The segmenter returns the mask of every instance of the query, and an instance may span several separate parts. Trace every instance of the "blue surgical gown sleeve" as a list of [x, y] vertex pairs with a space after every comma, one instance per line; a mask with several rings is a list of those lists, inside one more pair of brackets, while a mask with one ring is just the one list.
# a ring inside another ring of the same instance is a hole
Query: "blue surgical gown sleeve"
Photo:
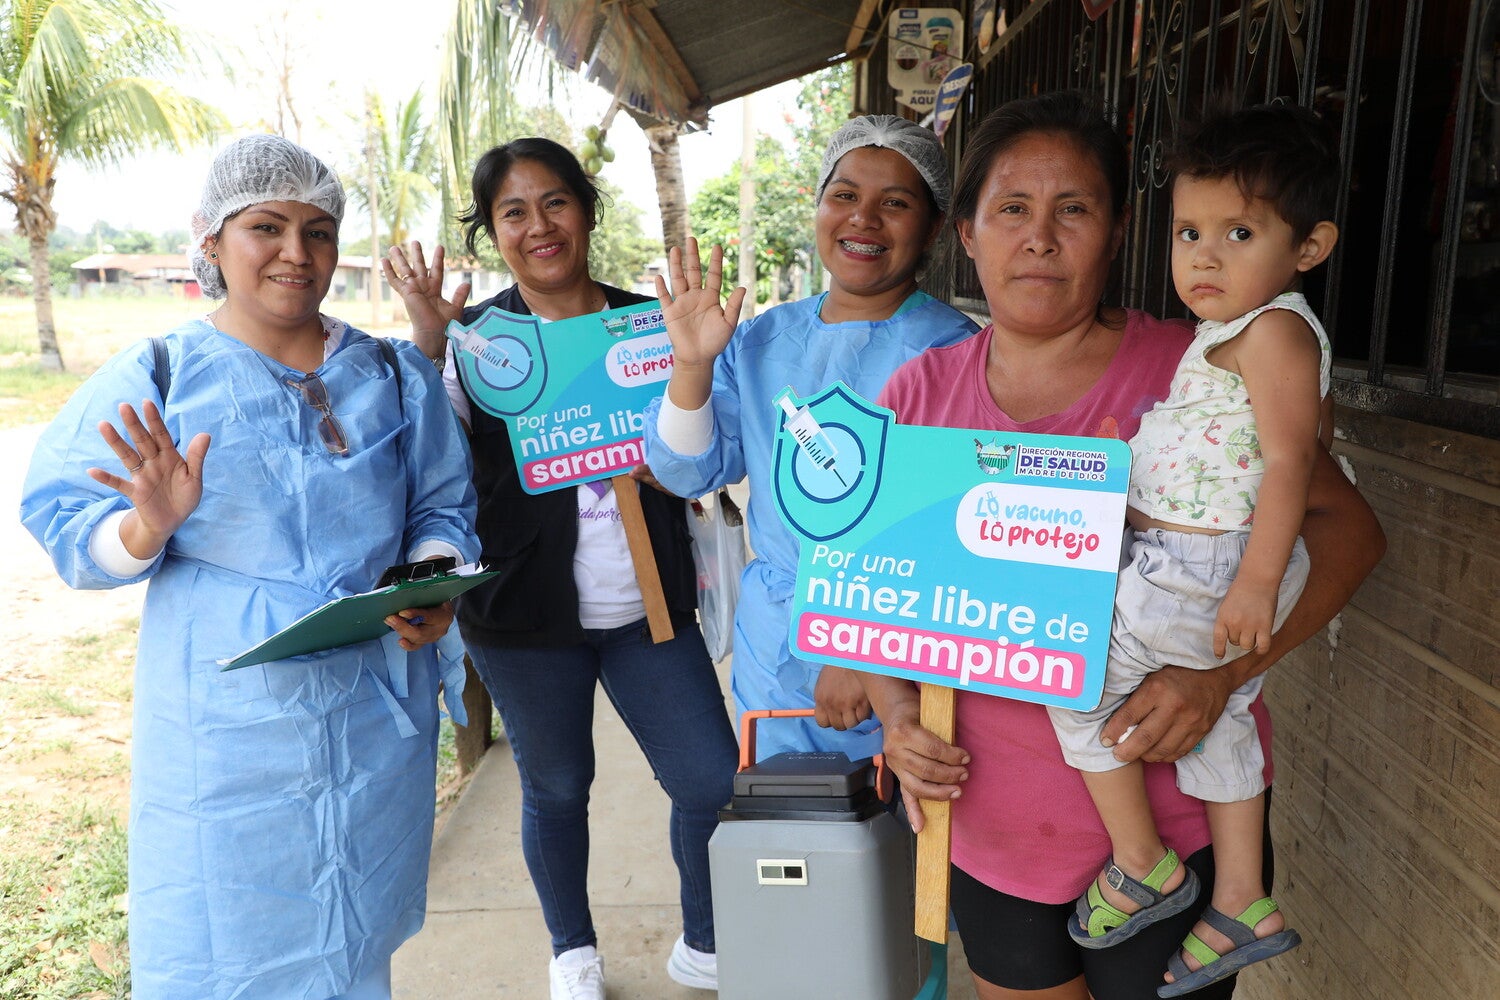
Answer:
[[741, 324], [724, 351], [716, 361], [710, 403], [714, 420], [713, 431], [708, 448], [700, 455], [685, 455], [672, 450], [661, 440], [657, 426], [662, 398], [653, 399], [645, 412], [644, 436], [648, 463], [658, 481], [672, 493], [685, 497], [701, 496], [721, 486], [738, 482], [747, 474], [740, 432], [740, 404], [737, 359], [741, 337], [749, 321]]
[[408, 477], [408, 514], [403, 549], [408, 555], [423, 542], [442, 541], [461, 552], [463, 564], [479, 558], [479, 545], [473, 529], [473, 512], [476, 503], [470, 454], [463, 430], [448, 401], [441, 379], [433, 365], [414, 344], [403, 341], [395, 344], [402, 369], [404, 404], [410, 425], [402, 443]]
[[120, 462], [96, 428], [102, 420], [121, 428], [117, 406], [125, 401], [140, 409], [141, 400], [149, 399], [159, 407], [163, 405], [152, 379], [152, 354], [146, 341], [112, 358], [77, 390], [38, 440], [23, 487], [20, 514], [23, 525], [49, 552], [61, 578], [68, 586], [79, 589], [103, 589], [136, 582], [154, 574], [161, 567], [161, 553], [147, 570], [129, 579], [116, 578], [99, 567], [89, 555], [89, 540], [98, 523], [113, 513], [131, 508], [127, 498], [98, 484], [86, 472], [91, 466], [122, 475]]
[[[481, 548], [474, 530], [476, 496], [472, 481], [472, 460], [462, 427], [447, 398], [442, 380], [432, 364], [413, 343], [395, 342], [402, 371], [403, 395], [408, 424], [402, 443], [407, 479], [408, 511], [403, 550], [408, 557], [421, 544], [439, 540], [459, 551], [461, 565], [477, 561]], [[468, 723], [462, 697], [467, 677], [461, 636], [456, 624], [434, 645], [446, 708], [457, 724]], [[406, 656], [393, 634], [385, 639], [389, 676], [396, 678], [403, 675], [400, 659]]]

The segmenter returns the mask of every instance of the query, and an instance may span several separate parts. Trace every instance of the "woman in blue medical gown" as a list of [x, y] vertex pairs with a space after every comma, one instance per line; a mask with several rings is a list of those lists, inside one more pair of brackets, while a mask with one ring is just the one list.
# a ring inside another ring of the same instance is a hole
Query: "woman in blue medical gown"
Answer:
[[407, 343], [392, 349], [318, 310], [333, 277], [344, 197], [336, 177], [310, 153], [279, 137], [258, 135], [231, 144], [215, 159], [194, 224], [194, 266], [206, 295], [224, 300], [214, 311], [167, 332], [165, 371], [148, 342], [126, 349], [86, 382], [42, 435], [23, 491], [22, 517], [71, 587], [102, 588], [148, 580], [135, 677], [129, 876], [133, 994], [138, 999], [389, 997], [390, 955], [422, 925], [433, 819], [438, 684], [457, 712], [463, 675], [449, 608], [403, 611], [384, 639], [225, 672], [217, 661], [233, 656], [334, 598], [370, 590], [386, 566], [444, 554], [466, 564], [478, 556], [467, 446], [432, 365]]
[[671, 253], [671, 293], [657, 280], [674, 352], [674, 367], [667, 391], [646, 413], [647, 463], [660, 484], [678, 495], [695, 496], [749, 476], [749, 542], [756, 556], [743, 573], [735, 627], [732, 686], [737, 709], [817, 708], [816, 723], [782, 720], [760, 727], [757, 748], [762, 758], [783, 750], [843, 750], [852, 760], [881, 752], [881, 737], [855, 672], [805, 661], [789, 652], [790, 602], [797, 572], [799, 542], [776, 514], [772, 482], [773, 447], [780, 412], [773, 399], [787, 385], [802, 399], [839, 380], [872, 401], [895, 369], [927, 348], [960, 341], [978, 329], [966, 316], [917, 289], [917, 274], [942, 225], [952, 188], [943, 151], [932, 131], [891, 115], [854, 118], [833, 135], [819, 171], [815, 225], [818, 253], [832, 280], [826, 294], [778, 306], [735, 327], [744, 290], [720, 302], [720, 251], [716, 248], [705, 272], [693, 240], [685, 254]]

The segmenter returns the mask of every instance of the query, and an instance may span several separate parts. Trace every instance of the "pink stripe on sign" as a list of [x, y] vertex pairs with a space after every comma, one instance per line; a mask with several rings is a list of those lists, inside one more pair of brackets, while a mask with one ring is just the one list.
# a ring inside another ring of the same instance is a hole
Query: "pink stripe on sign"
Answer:
[[522, 466], [524, 481], [534, 488], [550, 489], [569, 484], [599, 478], [604, 474], [611, 475], [626, 471], [644, 462], [640, 438], [603, 445], [574, 452], [525, 461]]
[[1080, 654], [969, 636], [941, 633], [884, 622], [869, 622], [805, 611], [798, 620], [798, 651], [815, 657], [819, 654], [874, 665], [897, 672], [918, 681], [929, 678], [957, 679], [960, 688], [996, 693], [996, 689], [1021, 690], [1063, 697], [1076, 697], [1082, 692], [1086, 660]]

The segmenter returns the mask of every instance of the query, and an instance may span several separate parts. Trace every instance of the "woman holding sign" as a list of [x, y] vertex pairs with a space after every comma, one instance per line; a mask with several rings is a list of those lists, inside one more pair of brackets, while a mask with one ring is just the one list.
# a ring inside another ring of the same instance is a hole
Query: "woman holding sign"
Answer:
[[336, 268], [344, 193], [334, 173], [307, 151], [275, 135], [253, 135], [232, 143], [215, 158], [194, 219], [193, 269], [215, 309], [166, 333], [156, 353], [146, 341], [115, 356], [80, 388], [40, 439], [23, 492], [22, 521], [48, 550], [69, 586], [102, 589], [148, 580], [135, 675], [129, 866], [131, 979], [137, 997], [389, 998], [392, 951], [422, 926], [433, 824], [439, 681], [456, 707], [464, 676], [456, 634], [440, 660], [431, 644], [449, 631], [451, 608], [402, 611], [387, 638], [227, 671], [219, 665], [335, 598], [370, 591], [389, 566], [440, 555], [471, 563], [479, 553], [473, 530], [474, 495], [459, 426], [443, 403], [440, 381], [411, 345], [382, 342], [319, 312]]
[[939, 235], [950, 197], [949, 169], [933, 132], [893, 115], [854, 118], [834, 134], [823, 159], [817, 186], [816, 234], [819, 257], [832, 278], [825, 295], [781, 305], [735, 327], [745, 289], [737, 289], [725, 305], [720, 299], [722, 250], [715, 247], [705, 270], [694, 242], [670, 255], [671, 295], [657, 278], [675, 358], [667, 393], [646, 412], [647, 461], [658, 480], [674, 492], [695, 496], [750, 476], [749, 541], [757, 556], [743, 574], [736, 616], [732, 680], [737, 709], [816, 708], [816, 723], [782, 719], [761, 730], [762, 756], [789, 749], [843, 751], [853, 760], [880, 752], [880, 735], [856, 673], [839, 667], [821, 666], [790, 654], [787, 639], [800, 544], [776, 515], [772, 483], [773, 442], [782, 414], [773, 400], [786, 385], [805, 397], [838, 380], [871, 399], [897, 367], [929, 348], [968, 338], [977, 327], [964, 315], [917, 289], [917, 277], [927, 251]]
[[[954, 214], [959, 235], [978, 272], [994, 324], [965, 344], [928, 353], [894, 375], [881, 397], [902, 423], [1130, 439], [1142, 414], [1167, 395], [1178, 360], [1193, 336], [1190, 326], [1100, 304], [1127, 225], [1128, 176], [1125, 149], [1098, 109], [1072, 93], [1017, 100], [989, 115], [970, 140], [958, 176]], [[1155, 997], [1163, 970], [1203, 908], [1196, 905], [1106, 950], [1081, 950], [1065, 930], [1075, 900], [1102, 869], [1111, 844], [1079, 774], [1065, 763], [1044, 706], [958, 691], [956, 747], [920, 727], [916, 686], [902, 680], [866, 674], [866, 688], [885, 725], [885, 758], [900, 777], [914, 827], [924, 820], [914, 797], [952, 801], [952, 907], [981, 998], [1140, 1000]], [[1163, 838], [1200, 878], [1204, 903], [1212, 897], [1212, 855], [1203, 804], [1178, 792], [1170, 762], [1192, 750], [1222, 712], [1229, 693], [1321, 628], [1345, 603], [1384, 550], [1374, 515], [1324, 451], [1313, 477], [1302, 534], [1313, 565], [1305, 591], [1265, 654], [1252, 653], [1215, 670], [1164, 669], [1144, 680], [1104, 730], [1120, 759], [1144, 759], [1150, 802]], [[1269, 777], [1270, 750], [1264, 704], [1255, 703]], [[1227, 978], [1193, 996], [1227, 998], [1235, 983]], [[1198, 933], [1213, 946], [1216, 932], [1199, 927]]]
[[517, 283], [479, 306], [464, 308], [469, 286], [461, 284], [449, 301], [442, 297], [443, 249], [438, 247], [429, 268], [418, 245], [391, 248], [383, 269], [406, 305], [416, 341], [443, 371], [451, 403], [471, 432], [484, 564], [503, 575], [460, 599], [457, 618], [472, 660], [499, 710], [522, 780], [522, 847], [552, 940], [551, 993], [554, 1000], [603, 1000], [603, 970], [587, 894], [589, 788], [595, 775], [592, 727], [595, 689], [600, 684], [636, 738], [671, 801], [671, 849], [680, 874], [683, 932], [669, 957], [668, 972], [679, 984], [712, 989], [718, 985], [707, 849], [719, 808], [729, 801], [738, 752], [718, 681], [694, 618], [696, 585], [683, 500], [646, 488], [638, 496], [676, 637], [653, 645], [615, 491], [608, 480], [532, 495], [522, 488], [505, 421], [478, 406], [443, 335], [449, 321], [471, 324], [491, 307], [551, 322], [651, 300], [595, 281], [587, 266], [590, 235], [600, 218], [599, 192], [570, 151], [546, 138], [521, 138], [490, 150], [477, 162], [472, 181], [472, 203], [463, 218], [470, 253], [477, 253], [480, 234], [490, 239]]

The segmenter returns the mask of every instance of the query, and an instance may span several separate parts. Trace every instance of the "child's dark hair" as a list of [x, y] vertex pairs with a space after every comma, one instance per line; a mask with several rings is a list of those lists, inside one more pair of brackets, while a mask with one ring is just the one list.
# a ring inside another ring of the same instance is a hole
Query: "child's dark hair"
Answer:
[[1202, 120], [1183, 125], [1166, 164], [1174, 175], [1203, 179], [1234, 178], [1245, 196], [1266, 200], [1292, 229], [1295, 241], [1305, 240], [1319, 222], [1334, 218], [1340, 174], [1337, 140], [1331, 128], [1310, 109], [1284, 104], [1261, 105], [1237, 111], [1222, 104], [1209, 108]]

